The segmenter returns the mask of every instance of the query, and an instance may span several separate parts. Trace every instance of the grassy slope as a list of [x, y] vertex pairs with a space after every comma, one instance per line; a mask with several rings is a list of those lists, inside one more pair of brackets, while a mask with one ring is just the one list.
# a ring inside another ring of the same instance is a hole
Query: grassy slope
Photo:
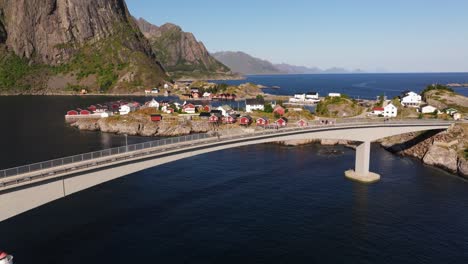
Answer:
[[[60, 76], [67, 75], [70, 82], [60, 91], [47, 91], [50, 92], [77, 91], [85, 88], [90, 91], [115, 92], [131, 92], [159, 84], [166, 76], [154, 60], [142, 52], [133, 49], [126, 44], [136, 42], [135, 37], [136, 32], [129, 26], [120, 26], [117, 34], [104, 40], [91, 44], [86, 44], [79, 48], [71, 60], [67, 63], [56, 67], [38, 64], [31, 64], [8, 51], [3, 46], [0, 50], [0, 93], [33, 93], [47, 90], [47, 79], [52, 76]], [[95, 83], [83, 85], [83, 80], [92, 75]], [[63, 49], [72, 48], [66, 45], [61, 45], [54, 48]], [[131, 77], [118, 80], [130, 72]]]
[[339, 97], [326, 97], [323, 101], [319, 102], [316, 108], [316, 113], [321, 116], [328, 117], [342, 117], [341, 114], [346, 113], [346, 117], [356, 116], [362, 113], [363, 109], [355, 101], [350, 99], [345, 96]]

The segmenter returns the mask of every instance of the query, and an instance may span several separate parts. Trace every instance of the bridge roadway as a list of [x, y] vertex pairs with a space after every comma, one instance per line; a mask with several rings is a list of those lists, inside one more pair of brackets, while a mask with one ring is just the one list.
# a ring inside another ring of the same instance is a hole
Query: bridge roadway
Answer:
[[[172, 144], [157, 145], [149, 144], [140, 148], [129, 146], [115, 154], [85, 160], [83, 154], [81, 161], [65, 163], [64, 159], [57, 165], [53, 166], [54, 162], [47, 168], [32, 170], [30, 164], [27, 172], [21, 172], [19, 168], [0, 171], [0, 222], [42, 205], [86, 189], [111, 180], [159, 165], [210, 152], [249, 145], [291, 140], [312, 139], [334, 139], [361, 142], [357, 147], [355, 169], [347, 171], [345, 175], [351, 179], [363, 182], [372, 182], [380, 180], [380, 175], [369, 172], [370, 152], [370, 146], [372, 142], [381, 138], [412, 132], [431, 130], [444, 130], [456, 122], [434, 120], [430, 121], [415, 120], [382, 122], [378, 121], [372, 121], [352, 120], [353, 121], [323, 126], [295, 127], [276, 130], [266, 130], [243, 134], [203, 137], [197, 136], [185, 137], [188, 141], [179, 139], [171, 140]], [[20, 168], [28, 168], [27, 165]]]

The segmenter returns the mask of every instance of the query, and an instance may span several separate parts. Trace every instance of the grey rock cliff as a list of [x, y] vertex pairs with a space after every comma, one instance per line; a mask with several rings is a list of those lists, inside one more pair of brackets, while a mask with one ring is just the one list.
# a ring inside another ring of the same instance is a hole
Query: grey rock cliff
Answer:
[[[133, 22], [125, 4], [124, 0], [0, 0], [0, 8], [4, 16], [4, 26], [7, 37], [4, 41], [9, 48], [21, 57], [32, 59], [35, 55], [38, 62], [55, 65], [68, 60], [79, 45], [88, 42], [95, 42], [106, 38], [114, 34], [120, 24], [127, 24], [131, 26]], [[135, 48], [140, 49], [150, 55], [150, 48], [142, 43], [138, 43], [142, 37], [136, 36], [135, 43], [129, 43]]]
[[424, 163], [430, 165], [442, 168], [452, 173], [457, 173], [458, 169], [458, 159], [456, 150], [442, 147], [435, 145], [431, 145], [429, 150], [424, 157], [423, 160]]
[[463, 152], [468, 143], [468, 127], [464, 124], [458, 124], [453, 126], [446, 131], [441, 132], [433, 131], [422, 133], [410, 133], [384, 139], [381, 143], [383, 147], [392, 152], [400, 155], [413, 157], [421, 160], [423, 163], [441, 168], [452, 173], [457, 173], [464, 177], [468, 177], [468, 165], [466, 160], [461, 153]]
[[165, 24], [160, 27], [154, 25], [141, 18], [137, 20], [140, 29], [149, 40], [155, 53], [166, 69], [173, 72], [182, 71], [201, 71], [217, 73], [226, 73], [230, 72], [230, 69], [212, 57], [202, 42], [198, 41], [192, 33], [183, 31], [179, 26], [169, 23]]
[[[83, 86], [91, 90], [102, 90], [110, 92], [125, 92], [143, 85], [156, 85], [163, 82], [168, 77], [158, 61], [148, 41], [141, 32], [128, 10], [124, 0], [0, 0], [0, 60], [4, 63], [0, 67], [0, 71], [8, 72], [11, 68], [15, 69], [17, 61], [12, 55], [17, 55], [21, 59], [21, 75], [17, 75], [14, 81], [6, 82], [0, 79], [0, 86], [5, 90], [14, 90], [19, 86], [52, 92], [61, 92], [69, 85]], [[53, 69], [49, 67], [41, 67], [45, 66], [64, 66]], [[35, 70], [34, 65], [40, 65], [39, 70]], [[120, 91], [112, 91], [116, 86]], [[130, 78], [125, 76], [135, 76]]]

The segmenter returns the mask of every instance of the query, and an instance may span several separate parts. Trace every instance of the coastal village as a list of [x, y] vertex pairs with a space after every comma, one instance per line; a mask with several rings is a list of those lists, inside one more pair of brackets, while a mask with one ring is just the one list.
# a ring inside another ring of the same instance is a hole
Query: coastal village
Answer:
[[[147, 121], [156, 123], [167, 122], [174, 124], [178, 122], [205, 122], [212, 130], [229, 129], [236, 127], [266, 129], [277, 129], [293, 126], [303, 127], [313, 125], [332, 124], [336, 118], [383, 118], [387, 119], [396, 118], [439, 118], [459, 120], [463, 118], [464, 110], [451, 107], [447, 107], [442, 109], [423, 100], [423, 95], [410, 91], [405, 91], [398, 97], [388, 100], [385, 96], [380, 96], [375, 100], [355, 100], [339, 93], [331, 93], [321, 98], [318, 92], [298, 93], [293, 95], [285, 102], [270, 95], [271, 100], [265, 100], [266, 95], [257, 87], [255, 92], [245, 93], [245, 87], [255, 87], [255, 85], [247, 84], [233, 87], [223, 84], [185, 82], [176, 84], [172, 86], [166, 84], [162, 87], [144, 91], [147, 95], [142, 102], [122, 100], [87, 106], [79, 109], [71, 109], [66, 113], [65, 118], [69, 123], [77, 123], [76, 126], [87, 129], [81, 124], [101, 119], [120, 120], [126, 122], [134, 116], [145, 116]], [[328, 111], [337, 105], [345, 105], [350, 103], [354, 111], [338, 110]], [[451, 88], [439, 87], [435, 90], [448, 90]], [[309, 105], [316, 108], [315, 112], [310, 110]], [[163, 90], [164, 97], [159, 96]], [[169, 95], [173, 95], [172, 99], [168, 99]], [[238, 96], [235, 92], [243, 94]]]
[[[132, 100], [122, 100], [86, 106], [79, 109], [70, 109], [65, 116], [66, 121], [80, 130], [148, 137], [169, 137], [205, 133], [213, 136], [236, 135], [271, 129], [278, 130], [290, 127], [332, 126], [338, 122], [348, 121], [379, 120], [383, 121], [419, 119], [466, 120], [468, 111], [468, 98], [453, 92], [450, 87], [439, 85], [430, 85], [420, 93], [412, 91], [403, 91], [399, 96], [389, 99], [382, 95], [373, 100], [355, 99], [343, 94], [332, 92], [322, 96], [317, 92], [298, 93], [290, 96], [275, 96], [264, 93], [259, 85], [247, 84], [236, 86], [200, 82], [196, 83], [185, 83], [177, 87], [169, 86], [148, 90], [148, 95]], [[440, 134], [422, 134], [411, 133], [384, 139], [379, 144], [391, 152], [418, 158], [426, 164], [442, 168], [450, 172], [464, 176], [468, 174], [467, 152], [468, 142], [468, 125], [460, 123], [451, 127], [448, 131]], [[353, 142], [342, 142], [338, 140], [320, 140], [321, 145], [333, 145], [340, 144], [354, 148]], [[309, 140], [293, 142], [279, 142], [288, 145], [301, 145], [316, 142]], [[415, 139], [420, 143], [414, 144]]]

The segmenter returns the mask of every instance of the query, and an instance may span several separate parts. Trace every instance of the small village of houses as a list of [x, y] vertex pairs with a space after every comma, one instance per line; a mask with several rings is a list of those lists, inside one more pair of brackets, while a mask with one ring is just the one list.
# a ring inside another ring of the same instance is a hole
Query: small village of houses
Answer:
[[[411, 91], [407, 91], [402, 93], [400, 97], [400, 102], [403, 107], [408, 108], [414, 108], [422, 115], [435, 115], [446, 114], [450, 116], [455, 120], [460, 120], [462, 117], [461, 113], [456, 109], [453, 108], [439, 109], [424, 102], [421, 95]], [[374, 107], [369, 114], [370, 115], [382, 117], [391, 118], [397, 117], [398, 113], [398, 108], [392, 103], [388, 100], [384, 100], [383, 106], [379, 107]]]
[[[117, 101], [104, 104], [92, 105], [84, 109], [69, 110], [65, 117], [68, 122], [73, 122], [79, 119], [96, 119], [105, 118], [116, 115], [121, 116], [125, 116], [142, 109], [153, 109], [159, 114], [152, 114], [148, 117], [154, 122], [160, 122], [167, 118], [177, 117], [190, 119], [197, 118], [201, 120], [205, 120], [211, 124], [215, 125], [226, 124], [238, 124], [242, 126], [251, 126], [254, 122], [256, 126], [266, 128], [279, 128], [288, 126], [288, 119], [284, 116], [287, 112], [286, 108], [274, 102], [265, 102], [262, 98], [256, 99], [245, 99], [245, 112], [236, 111], [229, 105], [225, 105], [214, 107], [210, 104], [204, 104], [193, 102], [184, 102], [182, 105], [176, 102], [151, 100], [143, 104], [137, 102]], [[262, 113], [267, 105], [271, 105], [272, 113], [276, 118], [273, 120], [265, 116], [254, 118], [250, 115], [253, 113]], [[308, 120], [301, 119], [296, 122], [297, 126], [305, 127], [309, 125]]]
[[[67, 121], [72, 122], [84, 118], [90, 118], [99, 119], [117, 115], [124, 116], [141, 109], [154, 109], [156, 113], [149, 116], [150, 120], [154, 122], [161, 122], [165, 118], [182, 118], [191, 119], [196, 118], [207, 122], [213, 125], [228, 124], [237, 124], [243, 126], [248, 126], [253, 125], [264, 128], [281, 128], [289, 125], [302, 127], [309, 126], [312, 122], [318, 120], [308, 120], [305, 118], [296, 118], [293, 123], [289, 124], [289, 120], [285, 116], [286, 112], [290, 110], [295, 111], [308, 111], [302, 108], [289, 108], [275, 102], [267, 102], [261, 96], [257, 99], [245, 99], [245, 112], [236, 111], [230, 106], [226, 104], [218, 107], [213, 107], [209, 101], [185, 101], [184, 103], [172, 102], [168, 100], [164, 100], [158, 101], [153, 99], [143, 104], [134, 101], [128, 102], [123, 100], [102, 104], [92, 105], [84, 109], [69, 110], [65, 117]], [[452, 108], [440, 110], [433, 106], [424, 103], [421, 95], [409, 91], [403, 93], [400, 97], [400, 102], [403, 107], [408, 108], [416, 108], [420, 114], [438, 114], [445, 113], [457, 120], [463, 118], [457, 110]], [[389, 100], [382, 100], [382, 106], [373, 107], [368, 116], [388, 118], [394, 118], [398, 116], [398, 108]], [[308, 92], [310, 93], [295, 94], [285, 105], [303, 105], [316, 104], [322, 100], [317, 92]], [[330, 93], [327, 97], [341, 97], [340, 93]], [[269, 115], [264, 114], [267, 106], [270, 110]], [[199, 91], [193, 90], [191, 94], [197, 94]], [[272, 116], [276, 117], [272, 120], [266, 116]], [[327, 121], [326, 124], [333, 124], [333, 121]], [[226, 100], [232, 100], [236, 97], [231, 97]]]

